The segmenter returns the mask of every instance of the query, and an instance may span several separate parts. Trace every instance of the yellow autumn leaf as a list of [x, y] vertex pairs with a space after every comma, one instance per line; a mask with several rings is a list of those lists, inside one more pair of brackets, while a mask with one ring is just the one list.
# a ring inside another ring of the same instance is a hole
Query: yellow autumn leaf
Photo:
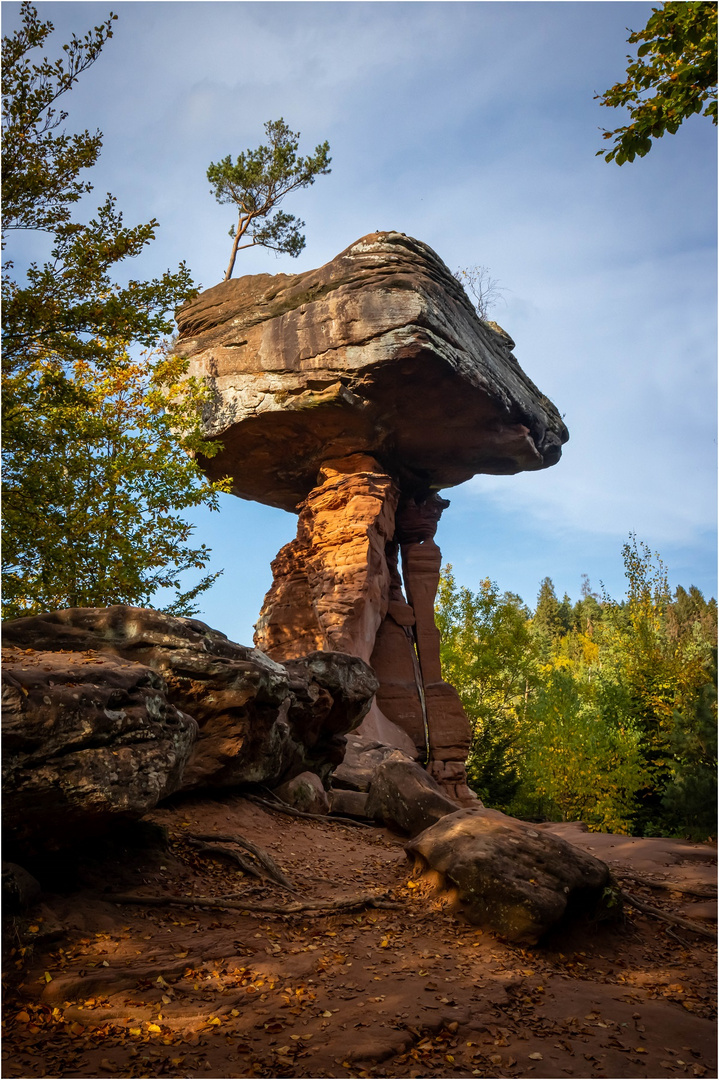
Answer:
[[148, 1024], [148, 1031], [152, 1033], [161, 1033], [161, 1027], [156, 1024], [150, 1023], [152, 1024]]
[[222, 1022], [220, 1018], [218, 1017], [212, 1017], [208, 1020], [208, 1024], [211, 1025], [216, 1026], [221, 1024]]
[[50, 973], [46, 971], [45, 970], [44, 976], [45, 982], [48, 983], [52, 981], [52, 977]]

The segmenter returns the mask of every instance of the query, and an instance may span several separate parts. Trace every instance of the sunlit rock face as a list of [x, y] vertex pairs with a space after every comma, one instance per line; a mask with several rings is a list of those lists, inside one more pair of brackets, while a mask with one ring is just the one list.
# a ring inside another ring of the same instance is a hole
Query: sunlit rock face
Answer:
[[459, 283], [429, 246], [397, 232], [366, 235], [320, 269], [296, 275], [257, 275], [230, 280], [207, 290], [178, 310], [179, 354], [191, 358], [191, 372], [211, 377], [215, 399], [205, 418], [207, 433], [220, 439], [224, 449], [204, 466], [211, 477], [231, 475], [236, 495], [292, 510], [308, 495], [325, 460], [369, 452], [399, 481], [404, 493], [421, 499], [433, 491], [459, 484], [478, 473], [510, 474], [554, 465], [569, 435], [555, 407], [524, 374], [511, 351], [514, 343], [499, 327], [480, 321]]
[[474, 798], [467, 786], [464, 764], [471, 730], [457, 693], [441, 679], [438, 632], [432, 615], [442, 556], [433, 538], [441, 512], [450, 504], [436, 493], [481, 473], [508, 474], [555, 465], [569, 435], [555, 407], [524, 374], [511, 351], [515, 344], [498, 325], [481, 321], [465, 293], [440, 258], [424, 243], [392, 231], [363, 237], [322, 268], [297, 275], [259, 275], [227, 281], [199, 295], [179, 310], [177, 353], [190, 359], [190, 373], [208, 378], [214, 396], [203, 417], [205, 433], [223, 445], [218, 455], [201, 463], [211, 478], [231, 476], [234, 494], [299, 513], [297, 537], [273, 561], [274, 580], [259, 617], [255, 645], [275, 661], [287, 661], [314, 650], [341, 651], [371, 662], [381, 686], [360, 733], [370, 742], [398, 747], [397, 728], [409, 741], [400, 748], [418, 758], [451, 798], [468, 805]]

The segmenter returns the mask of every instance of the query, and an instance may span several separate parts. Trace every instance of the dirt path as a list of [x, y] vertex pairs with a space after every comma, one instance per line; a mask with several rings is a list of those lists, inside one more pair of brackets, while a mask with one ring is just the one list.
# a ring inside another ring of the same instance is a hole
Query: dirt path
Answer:
[[[512, 947], [462, 922], [412, 874], [399, 838], [381, 830], [286, 818], [235, 797], [184, 801], [149, 816], [169, 830], [170, 846], [108, 848], [76, 867], [64, 867], [63, 891], [45, 895], [43, 906], [11, 924], [5, 995], [4, 1077], [625, 1077], [716, 1076], [715, 978], [717, 953], [712, 941], [664, 925], [632, 909], [619, 924], [579, 928], [539, 949]], [[565, 838], [592, 851], [624, 873], [628, 890], [662, 910], [716, 926], [716, 850], [713, 846], [599, 836], [568, 826], [556, 826]], [[130, 892], [151, 896], [235, 894], [245, 904], [280, 904], [374, 893], [394, 906], [344, 912], [258, 915], [177, 907], [117, 906], [107, 897]], [[270, 852], [293, 882], [297, 895], [247, 876], [231, 865], [203, 857], [185, 838], [191, 833], [241, 834]], [[654, 887], [641, 886], [635, 878], [652, 879]]]

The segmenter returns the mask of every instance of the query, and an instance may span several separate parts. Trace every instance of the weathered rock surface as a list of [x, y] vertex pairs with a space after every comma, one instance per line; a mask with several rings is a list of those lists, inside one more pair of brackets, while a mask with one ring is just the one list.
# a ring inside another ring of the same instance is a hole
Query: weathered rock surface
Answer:
[[366, 815], [398, 831], [415, 836], [447, 815], [454, 815], [458, 809], [458, 804], [449, 798], [427, 771], [400, 751], [394, 751], [384, 759], [374, 772], [365, 811]]
[[330, 804], [328, 796], [317, 774], [309, 772], [304, 772], [274, 789], [274, 793], [285, 803], [305, 813], [322, 814], [329, 814]]
[[120, 605], [108, 608], [71, 609], [7, 622], [3, 629], [5, 642], [23, 648], [63, 652], [55, 662], [61, 668], [76, 662], [67, 654], [95, 650], [99, 661], [121, 658], [143, 665], [162, 676], [166, 684], [168, 701], [195, 719], [200, 730], [182, 779], [182, 789], [258, 782], [273, 786], [309, 769], [325, 777], [343, 758], [345, 732], [359, 724], [378, 685], [370, 669], [358, 658], [341, 654], [314, 654], [282, 666], [256, 650], [237, 645], [198, 620], [172, 617], [152, 610]]
[[209, 376], [216, 397], [206, 416], [206, 431], [222, 440], [223, 450], [204, 466], [211, 477], [232, 476], [236, 495], [292, 510], [315, 488], [317, 474], [325, 461], [358, 453], [372, 454], [389, 474], [398, 478], [403, 492], [422, 501], [431, 491], [459, 484], [479, 472], [504, 474], [554, 465], [568, 436], [558, 412], [525, 375], [511, 352], [513, 341], [500, 329], [479, 320], [463, 289], [429, 246], [395, 231], [366, 235], [320, 269], [296, 275], [258, 275], [230, 280], [205, 291], [178, 310], [179, 353], [191, 359], [191, 374]]
[[269, 656], [282, 662], [319, 649], [349, 653], [369, 662], [379, 626], [386, 613], [389, 593], [389, 574], [384, 550], [394, 534], [398, 488], [371, 456], [357, 454], [341, 460], [324, 462], [318, 477], [318, 483], [300, 508], [297, 538], [283, 548], [273, 562], [273, 584], [265, 600], [256, 628], [255, 645]]
[[[399, 551], [407, 600], [393, 587], [387, 613], [376, 639], [371, 663], [380, 681], [376, 704], [386, 716], [407, 731], [420, 754], [428, 759], [428, 770], [454, 800], [470, 806], [476, 798], [467, 785], [464, 763], [470, 743], [470, 726], [457, 692], [441, 679], [440, 636], [434, 620], [434, 602], [439, 582], [442, 555], [434, 537], [439, 519], [448, 502], [435, 495], [418, 504], [414, 499], [402, 499], [396, 513], [395, 541]], [[393, 583], [400, 579], [396, 561], [389, 574]]]
[[282, 663], [314, 649], [340, 650], [368, 660], [379, 674], [380, 689], [365, 726], [375, 735], [389, 719], [408, 735], [415, 750], [451, 798], [466, 806], [474, 800], [463, 770], [471, 732], [457, 693], [441, 679], [438, 633], [432, 613], [442, 555], [433, 538], [445, 502], [435, 492], [481, 473], [509, 473], [546, 468], [557, 462], [568, 433], [555, 407], [523, 373], [511, 351], [515, 344], [497, 324], [483, 322], [448, 268], [428, 246], [396, 231], [363, 237], [322, 268], [299, 275], [260, 275], [227, 281], [203, 293], [179, 309], [177, 353], [189, 359], [191, 374], [208, 378], [213, 394], [202, 421], [207, 435], [222, 442], [219, 454], [201, 463], [210, 477], [231, 476], [235, 495], [300, 512], [297, 536], [273, 561], [274, 579], [258, 620], [255, 645]]
[[41, 887], [36, 878], [23, 867], [13, 862], [2, 861], [2, 907], [4, 914], [14, 914], [32, 906], [39, 901], [42, 891]]
[[332, 789], [342, 789], [363, 792], [369, 792], [376, 770], [389, 755], [395, 752], [394, 748], [372, 739], [367, 739], [362, 733], [354, 732], [347, 736], [347, 744], [343, 761], [334, 771], [332, 778]]
[[470, 922], [493, 931], [514, 942], [534, 944], [561, 921], [567, 913], [578, 914], [584, 909], [591, 911], [601, 904], [603, 891], [611, 880], [606, 864], [560, 839], [535, 829], [530, 825], [490, 809], [462, 810], [444, 817], [410, 842], [405, 851], [421, 865], [439, 874], [446, 889], [455, 892], [460, 910]]
[[41, 835], [47, 844], [66, 842], [69, 836], [100, 831], [113, 819], [139, 817], [180, 786], [182, 775], [198, 730], [195, 721], [166, 700], [164, 679], [144, 665], [90, 652], [63, 653], [7, 648], [3, 650], [3, 815], [7, 839], [21, 843]]
[[368, 792], [336, 788], [332, 788], [329, 793], [330, 811], [334, 815], [355, 817], [362, 819], [368, 819], [366, 809], [369, 796]]

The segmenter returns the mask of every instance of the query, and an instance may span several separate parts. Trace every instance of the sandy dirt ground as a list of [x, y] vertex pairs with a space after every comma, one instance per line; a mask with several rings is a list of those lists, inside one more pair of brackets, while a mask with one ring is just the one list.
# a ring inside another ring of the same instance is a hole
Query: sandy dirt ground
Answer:
[[[26, 915], [6, 919], [3, 1077], [675, 1077], [716, 1077], [716, 942], [628, 906], [617, 922], [564, 928], [540, 947], [520, 948], [466, 924], [407, 862], [401, 838], [381, 829], [286, 817], [234, 795], [213, 799], [183, 799], [148, 816], [159, 828], [87, 847], [82, 858], [45, 865], [43, 902]], [[716, 930], [716, 845], [590, 834], [575, 824], [547, 827], [610, 863], [622, 887], [643, 903]], [[204, 856], [187, 838], [194, 835], [245, 836], [273, 856], [293, 883], [293, 892], [246, 875], [231, 861]], [[258, 910], [314, 901], [335, 902], [370, 896], [381, 906], [283, 914]], [[167, 898], [232, 896], [237, 909], [224, 910], [169, 905]], [[162, 906], [115, 903], [114, 896], [127, 893], [163, 899]]]

